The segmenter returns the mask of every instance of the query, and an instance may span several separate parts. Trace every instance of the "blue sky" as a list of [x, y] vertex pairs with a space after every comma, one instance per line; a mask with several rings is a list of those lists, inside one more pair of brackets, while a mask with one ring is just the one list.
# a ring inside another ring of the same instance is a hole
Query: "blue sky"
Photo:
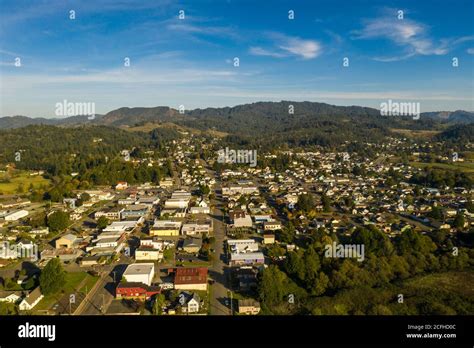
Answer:
[[[44, 1], [0, 0], [0, 116], [15, 115], [53, 117], [56, 103], [66, 100], [74, 102], [95, 102], [97, 113], [104, 113], [123, 106], [153, 106], [164, 105], [177, 108], [182, 104], [187, 109], [238, 105], [255, 101], [306, 100], [342, 105], [357, 105], [377, 107], [386, 100], [421, 102], [421, 111], [474, 109], [474, 2], [470, 0], [382, 1], [343, 0], [313, 1], [179, 1], [167, 0], [136, 1], [120, 0]], [[290, 10], [294, 10], [294, 20], [287, 18]], [[349, 58], [349, 66], [343, 67], [343, 58]], [[458, 68], [451, 65], [454, 57], [458, 59]], [[125, 57], [130, 58], [130, 67], [124, 66]], [[184, 11], [184, 19], [178, 19], [180, 9]], [[21, 66], [15, 66], [15, 58], [20, 58]], [[75, 11], [75, 19], [70, 19], [70, 10]], [[239, 58], [239, 67], [234, 66], [235, 57]], [[399, 10], [403, 11], [403, 19], [398, 18]]]

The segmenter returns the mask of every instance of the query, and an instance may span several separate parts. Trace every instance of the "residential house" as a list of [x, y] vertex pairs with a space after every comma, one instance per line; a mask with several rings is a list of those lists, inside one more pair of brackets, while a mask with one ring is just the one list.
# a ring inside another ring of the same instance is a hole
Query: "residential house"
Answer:
[[252, 315], [257, 315], [260, 311], [260, 303], [252, 299], [244, 299], [242, 300], [238, 300], [238, 312], [239, 314]]
[[44, 296], [41, 292], [39, 285], [38, 287], [37, 287], [33, 290], [20, 302], [19, 309], [22, 310], [30, 310], [34, 308], [43, 298]]

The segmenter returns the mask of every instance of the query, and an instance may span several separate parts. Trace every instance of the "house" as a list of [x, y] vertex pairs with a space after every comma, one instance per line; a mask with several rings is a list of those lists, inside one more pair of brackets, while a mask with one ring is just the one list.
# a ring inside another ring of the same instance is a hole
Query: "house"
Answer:
[[275, 242], [275, 235], [273, 234], [264, 234], [263, 237], [264, 238], [263, 243], [266, 244], [274, 244]]
[[167, 208], [187, 208], [190, 200], [190, 198], [186, 197], [181, 197], [179, 198], [170, 198], [165, 201], [164, 207]]
[[140, 218], [146, 216], [149, 211], [149, 207], [146, 205], [130, 205], [132, 206], [127, 206], [127, 208], [121, 211], [120, 216], [122, 220], [132, 219], [136, 218]]
[[128, 188], [128, 183], [124, 181], [119, 181], [115, 187], [116, 190], [124, 190]]
[[155, 261], [162, 260], [164, 256], [162, 251], [156, 249], [152, 246], [145, 245], [141, 245], [140, 247], [135, 250], [135, 260], [140, 261]]
[[245, 212], [241, 210], [234, 210], [236, 211], [231, 211], [229, 214], [230, 224], [237, 228], [242, 227], [252, 227], [252, 220], [250, 216]]
[[159, 186], [163, 188], [168, 188], [173, 186], [173, 179], [171, 178], [166, 178], [162, 180], [160, 180], [160, 182]]
[[181, 228], [182, 223], [181, 221], [161, 220], [156, 219], [153, 226], [151, 227], [149, 232], [150, 236], [178, 236]]
[[153, 296], [161, 292], [161, 288], [157, 286], [149, 286], [145, 284], [138, 282], [120, 282], [116, 288], [116, 298], [139, 298], [148, 299]]
[[110, 220], [120, 220], [121, 214], [121, 212], [125, 209], [118, 207], [114, 207], [104, 210], [98, 211], [94, 213], [94, 219], [96, 219], [96, 220], [103, 216]]
[[19, 306], [20, 311], [21, 310], [30, 310], [36, 306], [43, 298], [44, 296], [41, 292], [40, 288], [39, 286], [29, 293], [29, 295], [24, 298], [21, 302]]
[[155, 272], [153, 263], [135, 263], [127, 266], [127, 267], [123, 275], [127, 282], [136, 282], [143, 283], [150, 286], [153, 280]]
[[82, 240], [82, 238], [80, 238], [70, 233], [60, 237], [55, 241], [55, 245], [56, 249], [64, 248], [69, 249], [71, 249], [77, 246]]
[[207, 290], [207, 277], [208, 269], [204, 267], [181, 267], [175, 269], [174, 284], [175, 289], [180, 290]]
[[263, 226], [265, 231], [269, 231], [281, 230], [282, 228], [281, 223], [277, 221], [271, 221], [273, 222], [268, 221], [264, 221], [266, 222], [263, 222]]
[[261, 308], [260, 307], [260, 303], [252, 299], [244, 299], [242, 300], [238, 300], [238, 313], [240, 314], [251, 315], [255, 315], [259, 313]]
[[189, 213], [192, 214], [210, 214], [210, 209], [211, 208], [207, 207], [194, 206], [189, 209]]
[[196, 293], [191, 293], [184, 291], [179, 294], [178, 298], [183, 312], [186, 313], [190, 314], [191, 313], [195, 313], [199, 312], [200, 304], [200, 298], [198, 294]]
[[190, 223], [185, 223], [182, 225], [181, 232], [184, 235], [191, 235], [202, 234], [204, 233], [209, 234], [212, 229], [212, 223], [210, 220], [209, 222], [203, 223], [194, 222]]
[[23, 296], [23, 292], [21, 291], [12, 291], [0, 290], [0, 302], [2, 302], [17, 303]]
[[253, 267], [246, 266], [235, 269], [234, 274], [235, 278], [239, 281], [239, 289], [245, 291], [256, 287], [258, 282], [257, 280], [258, 274], [258, 270], [254, 267]]
[[183, 240], [182, 250], [188, 253], [192, 253], [194, 254], [198, 253], [202, 246], [202, 239], [200, 238], [187, 238]]

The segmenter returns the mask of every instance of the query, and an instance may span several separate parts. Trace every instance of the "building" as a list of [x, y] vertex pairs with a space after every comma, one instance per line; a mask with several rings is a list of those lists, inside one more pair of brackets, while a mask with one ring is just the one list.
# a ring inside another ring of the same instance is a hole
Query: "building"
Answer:
[[263, 222], [264, 231], [270, 231], [281, 230], [282, 228], [281, 223], [277, 221], [275, 221], [269, 222], [271, 221], [267, 221]]
[[257, 193], [259, 192], [257, 187], [253, 185], [236, 185], [238, 186], [234, 186], [222, 187], [222, 195], [225, 196], [230, 196], [240, 194], [250, 194]]
[[116, 190], [124, 190], [128, 188], [128, 183], [123, 181], [119, 181], [115, 187]]
[[43, 298], [44, 296], [41, 292], [40, 288], [39, 286], [34, 289], [34, 290], [30, 292], [28, 296], [22, 300], [19, 306], [20, 311], [21, 310], [30, 310], [36, 306]]
[[194, 313], [198, 313], [200, 308], [200, 298], [198, 294], [197, 293], [193, 293], [185, 292], [186, 291], [179, 293], [178, 299], [182, 309], [183, 313], [187, 313], [190, 314]]
[[207, 279], [208, 269], [204, 267], [189, 268], [185, 267], [175, 268], [174, 286], [176, 290], [207, 290]]
[[118, 207], [114, 207], [109, 209], [101, 211], [98, 211], [94, 213], [94, 219], [96, 219], [96, 220], [103, 216], [110, 220], [120, 220], [121, 214], [121, 212], [125, 209]]
[[241, 210], [234, 210], [236, 211], [231, 211], [229, 214], [230, 224], [237, 228], [242, 227], [252, 227], [252, 220], [250, 216], [245, 212]]
[[10, 291], [0, 290], [0, 302], [3, 302], [16, 303], [21, 299], [23, 295], [22, 291]]
[[150, 286], [153, 280], [154, 276], [154, 272], [155, 272], [153, 263], [136, 263], [128, 265], [123, 275], [127, 282], [136, 282], [143, 283]]
[[264, 234], [263, 237], [264, 238], [263, 243], [266, 244], [274, 244], [275, 242], [275, 235], [273, 234]]
[[190, 198], [185, 197], [181, 197], [179, 198], [171, 198], [166, 200], [164, 206], [164, 207], [169, 209], [172, 208], [187, 208], [190, 200]]
[[212, 230], [212, 223], [210, 220], [209, 222], [203, 223], [191, 222], [193, 223], [184, 223], [182, 226], [181, 230], [181, 234], [186, 235], [201, 235], [204, 233], [209, 234]]
[[156, 249], [152, 246], [145, 245], [141, 245], [138, 249], [135, 250], [135, 260], [138, 261], [157, 261], [162, 260], [164, 256], [162, 251], [158, 249]]
[[123, 220], [139, 218], [143, 217], [147, 215], [149, 211], [149, 207], [146, 205], [130, 205], [132, 206], [127, 206], [127, 208], [122, 210], [120, 214], [121, 219]]
[[16, 221], [29, 215], [29, 212], [26, 210], [20, 210], [18, 211], [12, 212], [5, 215], [4, 217], [5, 221]]
[[158, 205], [160, 201], [160, 198], [157, 196], [143, 196], [145, 197], [140, 197], [136, 203], [136, 204], [145, 205], [149, 207], [150, 208], [154, 206], [154, 205]]
[[158, 220], [155, 220], [154, 225], [151, 227], [149, 232], [150, 236], [177, 236], [179, 235], [182, 223], [181, 221], [161, 220], [156, 219]]
[[210, 214], [210, 209], [211, 208], [207, 207], [194, 206], [189, 209], [189, 213], [192, 214]]
[[255, 252], [259, 250], [259, 246], [258, 244], [255, 240], [251, 239], [230, 239], [226, 241], [228, 245], [231, 253], [244, 253]]
[[188, 253], [192, 253], [194, 254], [198, 253], [202, 246], [202, 239], [200, 238], [187, 238], [183, 240], [182, 250]]
[[78, 245], [82, 240], [82, 238], [80, 238], [72, 234], [67, 234], [63, 236], [62, 236], [57, 239], [56, 238], [55, 245], [56, 249], [63, 248], [70, 249], [78, 246]]
[[251, 315], [255, 315], [259, 313], [261, 308], [259, 302], [256, 301], [252, 299], [245, 299], [243, 300], [238, 300], [238, 313], [241, 314]]
[[171, 178], [166, 178], [162, 180], [160, 180], [160, 182], [159, 186], [163, 188], [167, 188], [172, 187], [174, 183], [173, 184], [173, 179]]
[[161, 292], [161, 288], [157, 286], [149, 286], [145, 284], [137, 282], [121, 282], [117, 285], [116, 292], [116, 298], [139, 298], [148, 299], [156, 294], [158, 294]]
[[230, 256], [230, 263], [229, 261], [230, 266], [250, 265], [259, 264], [263, 264], [264, 262], [264, 256], [262, 252], [252, 252], [248, 253], [232, 253]]

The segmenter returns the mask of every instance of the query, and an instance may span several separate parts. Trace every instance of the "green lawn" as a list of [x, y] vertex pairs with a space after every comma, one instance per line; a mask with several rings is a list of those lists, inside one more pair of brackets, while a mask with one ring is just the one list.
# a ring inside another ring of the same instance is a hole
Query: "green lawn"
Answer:
[[[66, 283], [61, 290], [54, 294], [48, 295], [43, 298], [34, 309], [36, 311], [49, 309], [51, 306], [63, 296], [63, 290], [65, 294], [66, 293], [70, 293], [84, 289], [85, 291], [85, 285], [88, 284], [88, 292], [92, 287], [93, 285], [98, 278], [92, 276], [85, 272], [76, 272], [74, 273], [66, 273]], [[84, 287], [78, 288], [80, 284], [86, 277], [89, 279], [85, 280]]]
[[474, 173], [474, 163], [470, 162], [466, 162], [446, 163], [436, 163], [414, 162], [410, 162], [410, 165], [414, 167], [423, 168], [428, 167], [441, 169], [448, 170], [454, 170], [452, 171], [458, 170], [465, 173]]
[[474, 272], [466, 272], [454, 272], [436, 273], [413, 278], [403, 282], [403, 288], [424, 289], [434, 289], [445, 290], [449, 292], [474, 298]]
[[[22, 185], [23, 185], [24, 192], [27, 192], [31, 184], [32, 184], [35, 189], [43, 185], [50, 186], [50, 181], [46, 179], [39, 175], [31, 176], [30, 177], [29, 172], [22, 172], [16, 171], [9, 174], [10, 177], [9, 182], [0, 182], [0, 193], [5, 194], [12, 194], [17, 193], [17, 189]], [[5, 173], [0, 173], [0, 181], [4, 180], [8, 175]]]

